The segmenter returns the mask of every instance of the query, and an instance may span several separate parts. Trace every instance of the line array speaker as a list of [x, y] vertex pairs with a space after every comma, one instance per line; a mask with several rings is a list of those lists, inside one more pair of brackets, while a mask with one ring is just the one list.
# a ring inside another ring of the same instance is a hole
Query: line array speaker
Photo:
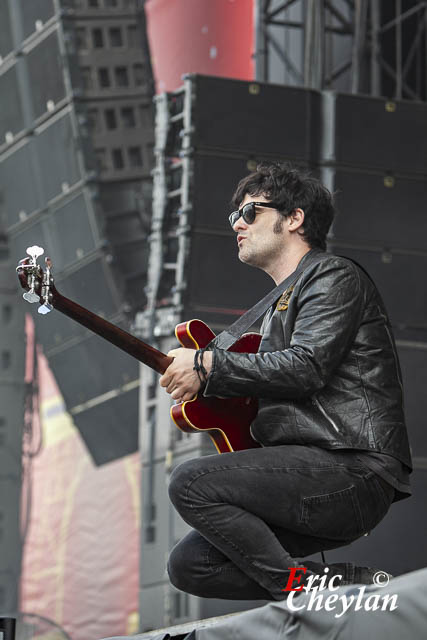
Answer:
[[[140, 137], [151, 138], [142, 131], [150, 122], [142, 108], [150, 97], [141, 94], [139, 103], [128, 105], [130, 89], [114, 90], [107, 105], [116, 129], [102, 128], [102, 142], [114, 147], [120, 135], [131, 137], [128, 162], [132, 165], [123, 181], [119, 172], [111, 171], [105, 180], [96, 161], [95, 134], [88, 124], [90, 111], [82, 98], [81, 74], [75, 72], [77, 55], [72, 45], [73, 10], [69, 7], [58, 14], [51, 0], [33, 2], [1, 3], [1, 12], [16, 41], [3, 41], [9, 50], [0, 78], [0, 94], [5, 97], [0, 104], [0, 159], [2, 175], [0, 211], [11, 239], [11, 259], [16, 261], [25, 256], [26, 248], [35, 244], [42, 246], [53, 261], [55, 279], [59, 292], [129, 330], [134, 311], [143, 307], [146, 262], [144, 217], [142, 205], [141, 177], [149, 175], [149, 164], [141, 154]], [[101, 464], [137, 450], [138, 416], [137, 363], [97, 337], [89, 337], [86, 330], [55, 311], [48, 317], [36, 316], [36, 330], [66, 403], [96, 463]], [[120, 12], [114, 9], [104, 20], [109, 25], [120, 20]], [[102, 53], [105, 65], [115, 52], [105, 47]], [[22, 314], [32, 308], [21, 303]], [[125, 24], [129, 25], [130, 11], [126, 11]], [[132, 55], [136, 56], [139, 48], [135, 43]]]

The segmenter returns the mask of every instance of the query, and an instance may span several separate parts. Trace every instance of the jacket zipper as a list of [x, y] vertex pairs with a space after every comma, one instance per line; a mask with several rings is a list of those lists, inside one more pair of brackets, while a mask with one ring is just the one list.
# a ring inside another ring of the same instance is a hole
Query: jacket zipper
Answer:
[[340, 431], [333, 419], [328, 416], [328, 415], [318, 399], [317, 398], [313, 396], [312, 398], [313, 404], [315, 404], [326, 419], [339, 434]]
[[396, 371], [396, 375], [400, 386], [402, 395], [402, 400], [404, 397], [403, 382], [401, 378], [400, 371], [398, 355], [396, 351], [395, 344], [391, 334], [387, 319], [387, 317], [382, 313], [380, 309], [379, 309], [381, 317], [383, 318], [385, 327], [390, 343], [391, 348], [393, 353]]

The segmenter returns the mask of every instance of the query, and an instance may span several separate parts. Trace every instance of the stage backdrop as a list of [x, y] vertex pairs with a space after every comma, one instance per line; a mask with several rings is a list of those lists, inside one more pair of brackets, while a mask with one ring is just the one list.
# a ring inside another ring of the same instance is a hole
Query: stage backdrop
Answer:
[[145, 5], [147, 17], [147, 26], [152, 63], [157, 92], [173, 91], [182, 85], [182, 75], [186, 73], [196, 73], [248, 80], [254, 79], [254, 63], [253, 59], [254, 43], [254, 0], [148, 0]]
[[[60, 626], [75, 640], [94, 640], [108, 636], [134, 633], [138, 626], [139, 500], [139, 457], [137, 453], [99, 467], [95, 466], [77, 430], [65, 410], [64, 403], [44, 355], [39, 355], [39, 373], [41, 400], [41, 424], [43, 443], [41, 451], [34, 459], [29, 479], [32, 500], [28, 530], [24, 548], [21, 587], [21, 611], [47, 617]], [[31, 344], [33, 331], [30, 325], [27, 340]]]

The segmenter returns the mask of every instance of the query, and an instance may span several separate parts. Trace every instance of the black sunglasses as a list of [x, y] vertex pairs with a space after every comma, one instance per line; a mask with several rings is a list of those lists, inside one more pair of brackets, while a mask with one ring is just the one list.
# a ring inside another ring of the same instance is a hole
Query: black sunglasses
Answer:
[[243, 217], [243, 219], [247, 224], [251, 224], [255, 221], [256, 215], [256, 206], [271, 208], [276, 209], [277, 205], [273, 203], [261, 202], [250, 202], [245, 205], [240, 209], [233, 212], [229, 215], [229, 221], [232, 228], [240, 217]]

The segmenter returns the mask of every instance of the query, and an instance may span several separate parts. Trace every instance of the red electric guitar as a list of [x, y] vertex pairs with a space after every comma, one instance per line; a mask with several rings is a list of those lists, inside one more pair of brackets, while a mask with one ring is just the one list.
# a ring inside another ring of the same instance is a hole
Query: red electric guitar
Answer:
[[[35, 246], [26, 249], [30, 257], [22, 259], [16, 269], [21, 285], [25, 290], [24, 299], [32, 303], [39, 303], [38, 313], [46, 314], [54, 308], [97, 334], [161, 374], [165, 371], [173, 359], [109, 322], [60, 294], [55, 287], [51, 271], [52, 265], [49, 258], [45, 258], [46, 270], [37, 264], [37, 258], [45, 252], [42, 248]], [[172, 405], [171, 416], [178, 428], [185, 432], [207, 432], [219, 453], [258, 447], [258, 443], [250, 436], [250, 425], [257, 413], [257, 400], [253, 398], [235, 398], [225, 399], [213, 397], [206, 398], [202, 395], [197, 395], [192, 400]], [[216, 336], [202, 320], [192, 320], [177, 325], [175, 332], [177, 338], [183, 347], [195, 349], [204, 348]], [[246, 333], [228, 350], [243, 353], [254, 353], [258, 351], [262, 335], [255, 333]]]

